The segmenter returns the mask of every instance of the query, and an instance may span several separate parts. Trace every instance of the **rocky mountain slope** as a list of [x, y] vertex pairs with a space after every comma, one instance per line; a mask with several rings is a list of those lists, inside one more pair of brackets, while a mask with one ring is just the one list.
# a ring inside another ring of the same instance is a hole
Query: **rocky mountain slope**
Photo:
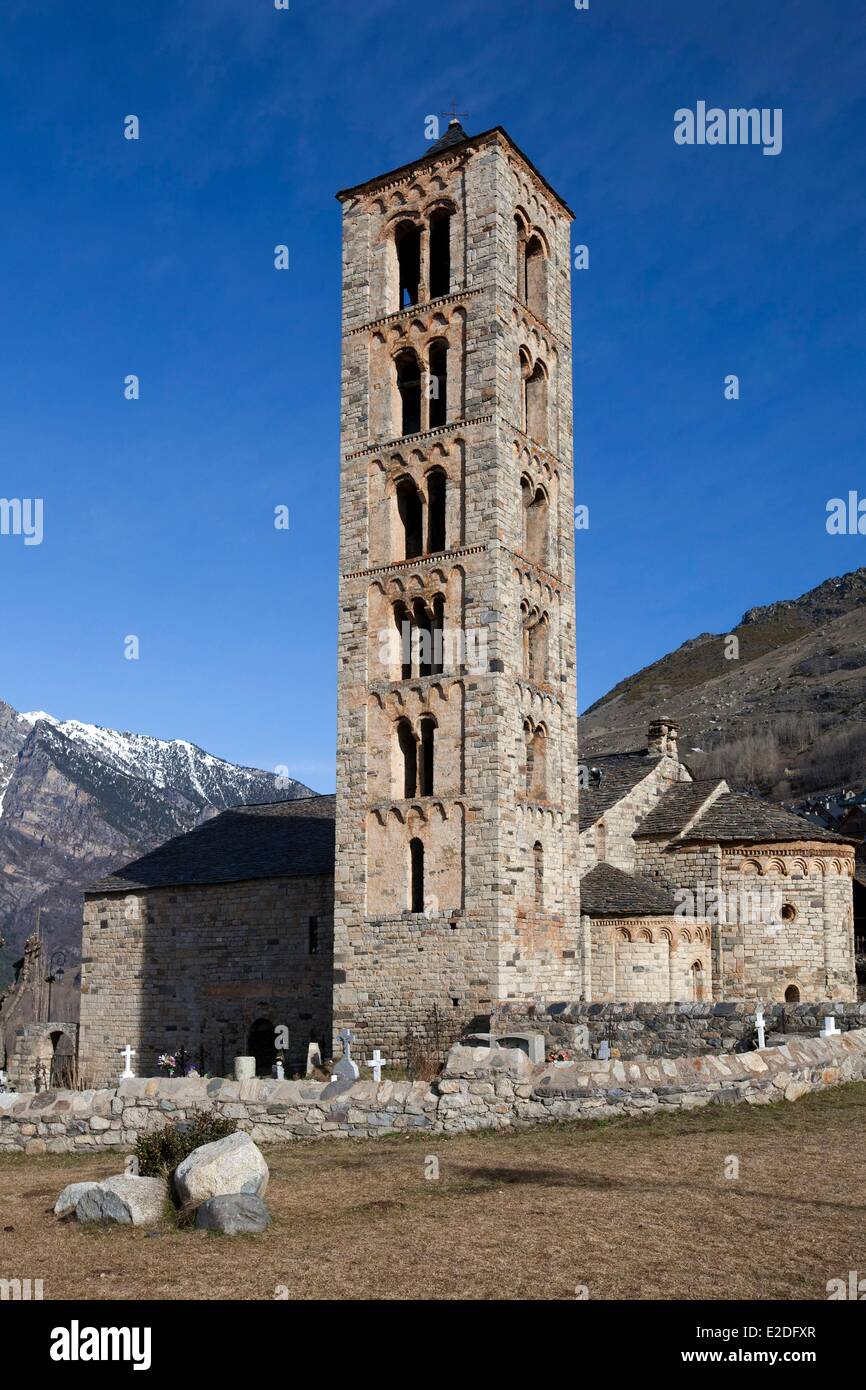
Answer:
[[726, 634], [703, 633], [618, 684], [585, 712], [581, 720], [582, 756], [643, 746], [651, 718], [668, 714], [679, 721], [681, 752], [697, 775], [723, 775], [739, 787], [748, 787], [779, 800], [791, 801], [842, 788], [857, 792], [866, 788], [866, 567], [827, 581], [799, 597], [752, 609]]
[[7, 943], [0, 956], [0, 985], [11, 977], [11, 962], [18, 956], [38, 914], [48, 950], [59, 944], [71, 948], [70, 961], [76, 958], [80, 935], [82, 886], [175, 835], [192, 828], [230, 805], [289, 799], [310, 794], [310, 789], [295, 780], [228, 763], [183, 740], [170, 741], [69, 721], [60, 721], [40, 712], [22, 715], [0, 700], [0, 935]]

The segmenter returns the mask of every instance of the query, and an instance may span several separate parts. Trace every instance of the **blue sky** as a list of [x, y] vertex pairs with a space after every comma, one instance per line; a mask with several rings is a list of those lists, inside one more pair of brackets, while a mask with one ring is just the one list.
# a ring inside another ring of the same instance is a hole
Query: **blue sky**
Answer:
[[[340, 218], [333, 192], [423, 154], [425, 117], [456, 102], [471, 133], [502, 123], [577, 213], [573, 239], [590, 247], [590, 270], [574, 274], [576, 497], [590, 507], [591, 527], [576, 539], [581, 707], [639, 667], [702, 630], [726, 631], [748, 606], [787, 597], [866, 562], [866, 538], [826, 535], [826, 500], [865, 486], [863, 365], [866, 124], [866, 16], [852, 0], [592, 2], [582, 13], [568, 0], [448, 0], [429, 6], [394, 0], [293, 0], [285, 13], [268, 0], [148, 0], [147, 5], [4, 0], [0, 20], [3, 189], [0, 497], [44, 498], [44, 543], [0, 535], [3, 630], [0, 697], [17, 707], [194, 742], [234, 761], [289, 771], [322, 791], [333, 786], [336, 661]], [[783, 152], [773, 159], [754, 147], [676, 146], [673, 111], [697, 104], [783, 108]], [[290, 246], [291, 270], [273, 270], [274, 244]], [[141, 400], [123, 400], [126, 374], [140, 375]], [[139, 142], [122, 138], [126, 114], [141, 119]], [[723, 399], [726, 374], [740, 375], [740, 400]], [[273, 508], [290, 507], [290, 530], [273, 529]], [[125, 635], [140, 637], [140, 660], [124, 660]]]

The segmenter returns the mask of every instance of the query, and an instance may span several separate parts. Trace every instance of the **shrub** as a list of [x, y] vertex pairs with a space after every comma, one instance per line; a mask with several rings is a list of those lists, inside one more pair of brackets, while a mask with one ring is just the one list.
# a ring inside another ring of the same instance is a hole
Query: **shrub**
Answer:
[[135, 1146], [139, 1175], [153, 1177], [169, 1177], [180, 1163], [197, 1147], [226, 1137], [237, 1131], [237, 1121], [223, 1118], [215, 1110], [198, 1113], [194, 1120], [168, 1125], [160, 1131], [141, 1135], [137, 1140]]

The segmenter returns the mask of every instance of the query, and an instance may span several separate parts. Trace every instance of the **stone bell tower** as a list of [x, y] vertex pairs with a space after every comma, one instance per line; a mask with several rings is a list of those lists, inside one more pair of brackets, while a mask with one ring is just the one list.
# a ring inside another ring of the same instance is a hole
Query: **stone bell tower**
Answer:
[[570, 287], [570, 211], [501, 127], [471, 137], [453, 120], [444, 137], [413, 162], [338, 194], [343, 210], [342, 433], [334, 1021], [353, 1029], [363, 1046], [385, 1046], [389, 1058], [405, 1058], [408, 1035], [445, 1038], [460, 1025], [480, 1023], [498, 1001], [577, 999], [583, 978], [579, 922]]

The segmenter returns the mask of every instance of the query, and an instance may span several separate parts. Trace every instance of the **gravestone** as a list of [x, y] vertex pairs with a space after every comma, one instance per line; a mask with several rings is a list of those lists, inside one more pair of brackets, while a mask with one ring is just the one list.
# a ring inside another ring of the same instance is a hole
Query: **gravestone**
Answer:
[[372, 1060], [365, 1064], [373, 1070], [373, 1080], [376, 1084], [380, 1083], [382, 1079], [381, 1074], [383, 1066], [389, 1065], [389, 1059], [383, 1058], [379, 1048], [374, 1048], [372, 1055]]
[[244, 1055], [242, 1056], [236, 1056], [234, 1060], [234, 1080], [241, 1081], [255, 1079], [256, 1073], [256, 1058], [253, 1056]]
[[341, 1029], [339, 1037], [343, 1044], [344, 1051], [341, 1059], [337, 1062], [332, 1070], [332, 1078], [344, 1081], [354, 1081], [358, 1079], [360, 1074], [358, 1066], [351, 1057], [351, 1044], [353, 1040], [353, 1035], [349, 1029]]
[[314, 1070], [322, 1070], [322, 1063], [321, 1052], [318, 1043], [314, 1042], [309, 1042], [307, 1052], [306, 1075], [310, 1076]]

